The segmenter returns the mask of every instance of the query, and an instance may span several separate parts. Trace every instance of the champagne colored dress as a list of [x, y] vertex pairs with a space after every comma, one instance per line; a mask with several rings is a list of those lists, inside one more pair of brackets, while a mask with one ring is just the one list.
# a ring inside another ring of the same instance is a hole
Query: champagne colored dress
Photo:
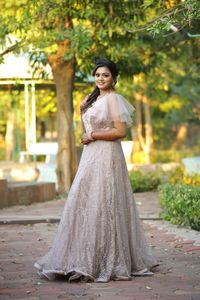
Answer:
[[[156, 265], [156, 261], [152, 254], [150, 247], [146, 243], [142, 225], [140, 221], [128, 176], [127, 168], [120, 140], [110, 141], [97, 140], [85, 146], [84, 147], [78, 170], [68, 195], [61, 220], [51, 248], [47, 254], [39, 259], [34, 265], [38, 269], [38, 274], [42, 277], [46, 277], [51, 280], [55, 279], [57, 275], [65, 275], [67, 280], [79, 279], [85, 281], [90, 280], [98, 282], [106, 282], [110, 280], [130, 280], [132, 275], [142, 274]], [[134, 109], [121, 95], [114, 93], [109, 93], [97, 100], [82, 116], [83, 121], [86, 132], [98, 130], [107, 130], [113, 127], [113, 122], [118, 121], [125, 122], [128, 127], [132, 124], [131, 115]]]

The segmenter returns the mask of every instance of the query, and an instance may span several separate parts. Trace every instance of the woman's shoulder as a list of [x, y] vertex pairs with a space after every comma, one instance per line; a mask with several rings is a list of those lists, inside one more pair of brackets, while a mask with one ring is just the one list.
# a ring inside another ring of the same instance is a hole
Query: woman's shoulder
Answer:
[[111, 100], [109, 101], [116, 101], [125, 100], [125, 98], [120, 94], [116, 92], [112, 92], [108, 94], [107, 97], [109, 99]]
[[120, 94], [115, 92], [113, 92], [108, 95], [108, 100], [107, 102], [109, 107], [112, 107], [116, 106], [123, 111], [123, 109], [125, 109], [129, 111], [131, 113], [135, 111], [135, 109], [125, 97]]
[[115, 98], [119, 97], [124, 98], [123, 95], [122, 95], [115, 91], [111, 92], [107, 94], [109, 98], [110, 97], [115, 97]]

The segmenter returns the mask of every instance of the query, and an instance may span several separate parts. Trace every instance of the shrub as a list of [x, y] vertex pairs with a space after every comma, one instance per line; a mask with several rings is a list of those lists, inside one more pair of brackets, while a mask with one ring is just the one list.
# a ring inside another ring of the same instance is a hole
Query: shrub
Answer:
[[[186, 149], [179, 150], [171, 149], [162, 150], [158, 149], [154, 149], [154, 150], [151, 155], [151, 163], [156, 163], [161, 162], [159, 163], [176, 162], [181, 162], [181, 159], [187, 157], [198, 156], [199, 154], [199, 145], [196, 146], [192, 148], [191, 147]], [[136, 163], [136, 160], [135, 161]]]
[[160, 213], [162, 218], [171, 222], [174, 224], [180, 224], [178, 225], [188, 226], [196, 230], [200, 230], [200, 188], [188, 185], [178, 184], [173, 185], [168, 183], [169, 184], [164, 184], [159, 186], [159, 195], [161, 207], [163, 208], [163, 212]]
[[175, 184], [180, 183], [187, 185], [196, 186], [196, 187], [200, 187], [200, 174], [197, 174], [189, 175], [185, 172], [183, 167], [179, 167], [170, 175], [169, 179], [169, 183]]
[[136, 170], [129, 172], [129, 176], [133, 192], [142, 192], [156, 190], [158, 186], [160, 183], [160, 178], [158, 174], [154, 172], [149, 172], [145, 173], [141, 171], [137, 170]]

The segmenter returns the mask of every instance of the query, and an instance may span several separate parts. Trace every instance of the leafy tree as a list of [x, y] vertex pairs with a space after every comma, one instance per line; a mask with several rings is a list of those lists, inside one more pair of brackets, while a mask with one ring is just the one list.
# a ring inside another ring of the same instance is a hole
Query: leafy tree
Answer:
[[[0, 0], [1, 7], [4, 14], [0, 14], [0, 36], [4, 47], [10, 33], [14, 34], [17, 40], [1, 52], [1, 57], [10, 51], [22, 49], [31, 52], [33, 61], [51, 65], [57, 92], [58, 122], [58, 140], [59, 144], [58, 163], [58, 172], [59, 192], [66, 192], [69, 188], [74, 174], [76, 157], [75, 152], [73, 128], [73, 109], [72, 96], [74, 77], [76, 68], [84, 73], [88, 73], [96, 57], [101, 56], [107, 56], [119, 63], [123, 76], [138, 74], [142, 74], [143, 81], [140, 85], [142, 99], [148, 99], [149, 87], [144, 84], [150, 73], [154, 71], [166, 53], [170, 52], [170, 56], [173, 56], [173, 51], [179, 45], [198, 35], [199, 27], [198, 23], [200, 7], [199, 2], [193, 0], [183, 1], [165, 1], [141, 0], [136, 2], [127, 0], [114, 2], [106, 0], [102, 1], [48, 0], [21, 0], [16, 3], [12, 0], [5, 1]], [[150, 122], [150, 105], [145, 105], [144, 109], [148, 120]], [[152, 139], [152, 133], [148, 129], [148, 140]], [[141, 116], [143, 110], [139, 110]], [[148, 124], [144, 122], [144, 127]]]
[[8, 2], [2, 1], [3, 12], [7, 6], [8, 8], [5, 15], [1, 15], [1, 24], [0, 33], [4, 45], [9, 33], [13, 33], [16, 38], [15, 44], [3, 51], [2, 55], [10, 51], [21, 49], [25, 51], [30, 51], [30, 44], [36, 57], [43, 58], [43, 63], [49, 63], [51, 67], [54, 78], [57, 93], [58, 119], [58, 141], [59, 145], [58, 158], [58, 177], [59, 191], [62, 193], [67, 191], [71, 184], [75, 170], [76, 161], [73, 128], [73, 112], [72, 95], [76, 61], [81, 66], [83, 70], [87, 70], [95, 56], [109, 54], [114, 57], [114, 52], [111, 48], [117, 44], [120, 50], [120, 39], [124, 37], [126, 25], [129, 20], [133, 18], [135, 3], [128, 1], [111, 3], [107, 0], [102, 3], [98, 1], [64, 1], [40, 0], [20, 1], [17, 5], [11, 0]]
[[[153, 144], [153, 140], [161, 145], [163, 144], [170, 146], [169, 141], [173, 138], [175, 133], [177, 141], [172, 145], [179, 148], [185, 137], [189, 119], [197, 120], [198, 102], [198, 83], [195, 70], [199, 63], [198, 47], [200, 43], [198, 39], [200, 30], [199, 20], [200, 16], [200, 3], [197, 1], [161, 1], [157, 2], [153, 1], [144, 1], [143, 5], [146, 15], [140, 15], [137, 26], [132, 32], [134, 36], [134, 54], [136, 53], [140, 68], [138, 75], [135, 76], [134, 85], [136, 105], [137, 123], [137, 138], [140, 146], [146, 154], [146, 162], [149, 162]], [[171, 134], [170, 138], [166, 140], [166, 133], [169, 137], [169, 133]], [[190, 60], [190, 65], [184, 62]], [[186, 84], [187, 81], [187, 94], [185, 90]], [[164, 110], [164, 107], [168, 107], [168, 111]], [[162, 136], [157, 137], [159, 131]], [[184, 106], [187, 102], [188, 109]], [[191, 93], [191, 87], [193, 87], [193, 93]], [[151, 119], [155, 120], [151, 125]], [[176, 88], [178, 83], [179, 89]]]

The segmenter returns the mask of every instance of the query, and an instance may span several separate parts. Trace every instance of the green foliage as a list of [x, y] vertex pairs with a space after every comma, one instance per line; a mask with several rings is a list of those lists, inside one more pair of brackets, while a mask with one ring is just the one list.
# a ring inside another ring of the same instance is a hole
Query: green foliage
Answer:
[[[199, 154], [199, 146], [197, 143], [197, 146], [193, 147], [184, 148], [183, 150], [169, 149], [166, 150], [154, 149], [153, 153], [151, 155], [150, 160], [151, 158], [151, 163], [162, 163], [175, 162], [180, 163], [182, 158], [196, 156], [200, 155]], [[163, 141], [161, 139], [159, 145], [161, 147], [163, 147], [165, 145]], [[134, 162], [137, 162], [136, 157], [137, 159], [137, 153], [134, 153], [135, 157]], [[162, 138], [164, 138], [164, 134], [163, 133]]]
[[[75, 56], [77, 70], [85, 76], [90, 73], [95, 59], [100, 56], [107, 56], [118, 63], [121, 76], [120, 81], [124, 80], [119, 89], [132, 102], [134, 98], [134, 91], [140, 90], [142, 94], [147, 94], [150, 101], [155, 145], [161, 149], [169, 149], [175, 136], [178, 126], [183, 123], [192, 124], [199, 124], [199, 50], [199, 39], [188, 39], [187, 32], [199, 34], [200, 30], [199, 22], [200, 6], [199, 1], [192, 0], [184, 1], [160, 1], [146, 0], [141, 2], [133, 1], [105, 1], [45, 0], [21, 0], [17, 1], [11, 0], [0, 0], [1, 11], [0, 16], [0, 45], [3, 49], [14, 45], [13, 50], [18, 53], [21, 49], [30, 53], [32, 65], [36, 70], [42, 70], [41, 65], [46, 65], [49, 61], [49, 57], [55, 54], [59, 44], [67, 42], [66, 52], [59, 59], [66, 61]], [[146, 87], [132, 82], [133, 75], [144, 73]], [[170, 159], [161, 155], [153, 160], [157, 161], [172, 161], [174, 155], [171, 151]], [[175, 33], [171, 32], [171, 24], [178, 24], [179, 32]], [[43, 79], [46, 75], [41, 71], [40, 75]], [[40, 112], [38, 108], [37, 117], [40, 118]], [[1, 128], [6, 127], [1, 121]], [[55, 102], [52, 96], [52, 107]]]
[[190, 185], [196, 187], [200, 187], [200, 174], [196, 174], [190, 175], [187, 174], [182, 166], [178, 168], [177, 168], [174, 173], [173, 172], [169, 178], [169, 183], [174, 184], [179, 184]]
[[129, 173], [129, 177], [131, 184], [133, 192], [143, 192], [156, 190], [161, 181], [160, 176], [161, 175], [155, 172], [149, 172], [145, 173], [139, 170], [134, 170]]
[[192, 30], [192, 31], [196, 29], [196, 25], [195, 21], [200, 20], [200, 5], [199, 1], [195, 0], [190, 0], [179, 2], [181, 1], [165, 1], [163, 0], [159, 1], [145, 0], [143, 6], [145, 12], [149, 14], [151, 18], [143, 28], [149, 31], [154, 37], [163, 34], [167, 35], [173, 31], [175, 32], [180, 31], [184, 34], [189, 34], [188, 30]]
[[[43, 52], [49, 55], [56, 53], [58, 44], [64, 41], [68, 43], [63, 58], [67, 60], [76, 55], [78, 68], [88, 72], [92, 65], [95, 57], [100, 56], [116, 57], [117, 52], [119, 57], [127, 34], [127, 29], [136, 14], [136, 3], [129, 1], [122, 1], [117, 0], [113, 3], [108, 1], [87, 1], [63, 0], [55, 1], [43, 0], [39, 1], [31, 0], [22, 0], [15, 4], [13, 0], [6, 1], [0, 0], [2, 11], [6, 10], [6, 13], [0, 14], [1, 21], [0, 24], [1, 45], [5, 47], [5, 42], [9, 33], [13, 34], [17, 38], [23, 41], [22, 48], [27, 49], [31, 45], [31, 52], [38, 51]], [[7, 2], [11, 3], [8, 6]]]
[[164, 184], [159, 187], [160, 202], [164, 212], [161, 212], [161, 217], [164, 219], [176, 224], [184, 226], [188, 226], [196, 230], [200, 230], [200, 187], [193, 187], [188, 185], [178, 184], [175, 185], [171, 184]]
[[184, 170], [183, 166], [180, 166], [175, 169], [167, 171], [163, 171], [161, 167], [158, 167], [156, 170], [152, 171], [148, 171], [134, 170], [130, 172], [129, 173], [129, 177], [133, 191], [136, 192], [142, 192], [156, 190], [159, 186], [167, 183], [172, 185], [173, 184], [179, 184], [191, 186], [196, 187], [200, 187], [200, 176], [199, 174], [195, 174], [191, 176], [187, 175], [185, 171]]

